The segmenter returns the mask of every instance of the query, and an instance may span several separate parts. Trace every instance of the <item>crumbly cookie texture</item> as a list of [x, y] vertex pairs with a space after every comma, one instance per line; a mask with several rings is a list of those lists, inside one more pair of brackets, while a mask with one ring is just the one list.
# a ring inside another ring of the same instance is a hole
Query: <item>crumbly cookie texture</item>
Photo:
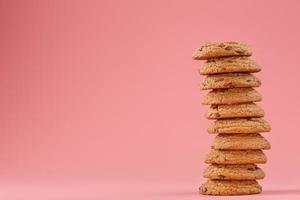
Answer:
[[262, 84], [258, 78], [251, 74], [245, 73], [229, 73], [225, 74], [209, 75], [203, 79], [200, 86], [202, 90], [214, 89], [227, 88], [234, 88], [253, 87], [258, 87]]
[[208, 181], [200, 186], [199, 190], [201, 194], [210, 195], [247, 195], [260, 193], [262, 191], [262, 187], [254, 180], [249, 180], [245, 181], [241, 180], [240, 181], [236, 180], [208, 180]]
[[212, 148], [214, 149], [233, 150], [249, 150], [254, 149], [252, 150], [259, 149], [269, 149], [271, 148], [270, 144], [264, 137], [257, 133], [252, 133], [248, 134], [220, 134], [216, 136], [212, 144]]
[[263, 179], [265, 176], [265, 172], [254, 164], [240, 165], [225, 165], [213, 164], [206, 167], [203, 174], [205, 178], [211, 179], [224, 180], [250, 180]]
[[206, 118], [211, 119], [234, 118], [247, 117], [262, 117], [264, 116], [264, 112], [262, 108], [260, 108], [257, 104], [253, 103], [245, 103], [243, 104], [215, 105], [211, 105], [211, 106], [206, 114]]
[[229, 41], [227, 42], [205, 43], [202, 47], [198, 49], [193, 53], [192, 58], [196, 60], [206, 60], [212, 58], [220, 57], [235, 56], [250, 56], [252, 55], [252, 51], [250, 47], [246, 44], [242, 42], [233, 41]]
[[212, 149], [209, 154], [207, 154], [205, 159], [205, 163], [212, 164], [248, 164], [261, 163], [265, 163], [267, 162], [267, 158], [264, 153], [260, 150], [218, 150]]
[[218, 74], [223, 73], [253, 73], [258, 72], [261, 70], [261, 66], [259, 65], [254, 61], [248, 57], [242, 56], [244, 57], [232, 57], [216, 58], [207, 60], [199, 69], [199, 73], [202, 75]]
[[272, 129], [271, 128], [268, 122], [265, 120], [261, 118], [234, 118], [230, 119], [219, 119], [217, 120], [211, 125], [207, 129], [209, 133], [222, 133], [226, 134], [243, 133], [253, 133], [268, 132]]
[[245, 103], [261, 101], [262, 99], [262, 95], [252, 88], [232, 88], [230, 89], [215, 89], [211, 91], [205, 96], [204, 97], [202, 101], [202, 104], [206, 105], [219, 104], [234, 104]]

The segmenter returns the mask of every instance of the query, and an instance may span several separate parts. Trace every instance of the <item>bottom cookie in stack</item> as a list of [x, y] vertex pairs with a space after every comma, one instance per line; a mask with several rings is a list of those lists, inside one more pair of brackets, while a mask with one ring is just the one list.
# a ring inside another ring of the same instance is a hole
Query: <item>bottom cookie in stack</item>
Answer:
[[202, 194], [211, 195], [247, 195], [260, 193], [262, 191], [262, 187], [254, 180], [211, 180], [213, 179], [209, 180], [201, 186], [200, 187], [199, 189]]

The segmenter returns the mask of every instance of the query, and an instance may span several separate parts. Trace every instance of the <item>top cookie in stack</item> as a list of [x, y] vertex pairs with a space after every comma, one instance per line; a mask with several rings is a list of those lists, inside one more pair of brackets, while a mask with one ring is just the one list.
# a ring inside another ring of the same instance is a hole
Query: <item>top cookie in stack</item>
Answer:
[[193, 53], [192, 58], [196, 60], [208, 60], [212, 58], [228, 57], [233, 56], [250, 56], [252, 55], [252, 51], [250, 47], [246, 44], [241, 42], [232, 41], [228, 41], [230, 42], [212, 43], [206, 43], [200, 48], [195, 52]]
[[203, 105], [211, 105], [205, 116], [209, 119], [215, 120], [212, 125], [208, 127], [208, 132], [218, 134], [211, 146], [212, 150], [206, 157], [205, 162], [211, 165], [205, 169], [204, 176], [210, 180], [200, 187], [200, 192], [204, 194], [217, 195], [229, 195], [252, 194], [261, 192], [261, 188], [255, 180], [264, 178], [264, 172], [255, 165], [259, 163], [266, 163], [267, 159], [262, 150], [263, 149], [270, 149], [270, 143], [258, 133], [271, 131], [270, 125], [263, 119], [264, 115], [264, 110], [254, 103], [262, 100], [262, 95], [253, 88], [261, 86], [260, 80], [252, 74], [261, 70], [261, 67], [250, 58], [252, 51], [248, 45], [240, 42], [230, 41], [231, 42], [211, 43], [206, 43], [192, 55], [193, 59], [206, 61], [200, 68], [199, 73], [206, 76], [200, 85], [202, 90], [211, 90], [202, 100]]

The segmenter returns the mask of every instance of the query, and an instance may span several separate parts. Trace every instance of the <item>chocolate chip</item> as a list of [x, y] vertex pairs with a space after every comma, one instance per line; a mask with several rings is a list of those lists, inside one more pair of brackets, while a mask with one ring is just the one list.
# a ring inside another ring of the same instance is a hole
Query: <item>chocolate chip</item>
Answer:
[[218, 105], [214, 104], [213, 105], [212, 103], [211, 108], [216, 109], [218, 109]]
[[201, 188], [202, 192], [205, 192], [203, 193], [207, 192], [207, 188], [206, 187], [203, 187]]
[[219, 118], [221, 115], [218, 113], [214, 113], [214, 115], [212, 115], [216, 118]]
[[214, 59], [210, 59], [205, 62], [209, 63], [216, 62], [216, 60]]
[[236, 87], [235, 86], [235, 84], [231, 82], [227, 84], [227, 87], [232, 88]]
[[220, 78], [216, 80], [215, 81], [215, 82], [219, 82], [224, 81], [224, 78]]
[[258, 84], [261, 84], [261, 81], [259, 80], [257, 80]]
[[225, 50], [229, 51], [233, 49], [231, 46], [228, 46], [224, 48]]
[[251, 80], [249, 79], [247, 79], [246, 82], [251, 82]]
[[260, 169], [256, 166], [252, 167], [248, 167], [247, 170], [252, 171], [256, 171], [254, 170]]
[[223, 175], [218, 175], [219, 180], [220, 179], [224, 179], [226, 177]]
[[222, 88], [217, 90], [220, 92], [224, 92], [222, 93], [229, 91], [227, 90], [228, 89]]
[[242, 50], [236, 50], [235, 52], [239, 54], [244, 54], [246, 52]]

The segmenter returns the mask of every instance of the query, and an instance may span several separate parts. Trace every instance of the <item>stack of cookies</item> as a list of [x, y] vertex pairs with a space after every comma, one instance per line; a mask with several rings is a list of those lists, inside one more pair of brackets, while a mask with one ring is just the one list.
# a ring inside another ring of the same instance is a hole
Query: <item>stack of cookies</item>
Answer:
[[205, 163], [211, 164], [204, 169], [204, 177], [209, 179], [199, 189], [202, 194], [213, 195], [243, 195], [260, 193], [263, 190], [256, 180], [265, 178], [265, 173], [256, 165], [266, 163], [267, 159], [262, 150], [266, 149], [270, 149], [270, 143], [259, 133], [271, 131], [270, 125], [263, 119], [264, 115], [264, 111], [255, 102], [262, 101], [262, 96], [253, 88], [261, 86], [260, 80], [252, 74], [261, 70], [260, 66], [251, 59], [252, 51], [248, 45], [240, 42], [223, 42], [219, 43], [206, 43], [192, 55], [195, 60], [207, 60], [201, 67], [199, 71], [201, 75], [206, 75], [201, 84], [201, 89], [206, 90], [212, 90], [203, 98], [202, 104], [211, 106], [205, 116], [214, 122], [208, 128], [208, 133], [217, 134], [211, 146], [211, 150], [205, 159]]

